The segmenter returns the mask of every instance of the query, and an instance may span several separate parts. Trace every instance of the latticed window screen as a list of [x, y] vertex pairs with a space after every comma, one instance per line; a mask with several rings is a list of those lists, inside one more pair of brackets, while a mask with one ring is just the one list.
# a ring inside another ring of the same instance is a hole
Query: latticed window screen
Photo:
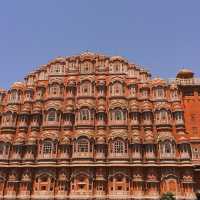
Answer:
[[165, 151], [165, 153], [172, 153], [172, 149], [171, 145], [169, 141], [166, 141], [164, 145]]
[[43, 151], [44, 154], [51, 154], [52, 150], [52, 142], [49, 141], [47, 142], [48, 141], [44, 142]]
[[90, 116], [90, 111], [88, 109], [84, 109], [80, 111], [80, 119], [83, 120], [89, 120]]
[[48, 117], [48, 121], [56, 121], [56, 111], [55, 110], [51, 110], [50, 112], [49, 110]]
[[83, 139], [79, 141], [78, 144], [78, 152], [88, 152], [89, 151], [88, 142], [87, 140]]
[[122, 116], [123, 114], [121, 110], [116, 110], [115, 113], [115, 120], [122, 120], [123, 117]]
[[124, 143], [122, 141], [118, 140], [114, 142], [114, 153], [124, 153]]

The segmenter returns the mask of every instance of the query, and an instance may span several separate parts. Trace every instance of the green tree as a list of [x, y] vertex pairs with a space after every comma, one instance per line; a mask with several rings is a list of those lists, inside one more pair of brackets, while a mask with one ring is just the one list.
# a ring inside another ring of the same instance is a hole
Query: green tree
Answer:
[[161, 198], [161, 200], [175, 200], [174, 194], [170, 192], [166, 192], [168, 193], [164, 193]]

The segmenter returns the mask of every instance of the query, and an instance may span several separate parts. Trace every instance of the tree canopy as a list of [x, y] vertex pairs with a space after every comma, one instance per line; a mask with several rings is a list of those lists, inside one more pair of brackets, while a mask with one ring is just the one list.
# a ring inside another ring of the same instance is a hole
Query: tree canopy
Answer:
[[170, 192], [166, 192], [168, 193], [164, 193], [161, 198], [161, 200], [175, 200], [174, 194]]

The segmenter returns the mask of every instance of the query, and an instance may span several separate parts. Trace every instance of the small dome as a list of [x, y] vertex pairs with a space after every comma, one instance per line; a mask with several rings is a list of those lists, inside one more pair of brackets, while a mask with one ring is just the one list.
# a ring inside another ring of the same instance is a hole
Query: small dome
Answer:
[[24, 85], [24, 83], [22, 82], [16, 82], [12, 84], [11, 87], [13, 89], [23, 89]]
[[193, 78], [194, 74], [191, 70], [187, 69], [183, 68], [185, 69], [181, 69], [178, 73], [176, 77], [177, 78]]
[[117, 60], [126, 62], [128, 61], [124, 58], [120, 56], [114, 56], [110, 57], [111, 62], [112, 61], [116, 61]]

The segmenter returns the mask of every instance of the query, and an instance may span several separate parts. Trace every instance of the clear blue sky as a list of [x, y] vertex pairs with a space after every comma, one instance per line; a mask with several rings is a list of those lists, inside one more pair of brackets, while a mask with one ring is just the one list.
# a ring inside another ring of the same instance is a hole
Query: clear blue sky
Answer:
[[127, 57], [130, 61], [135, 62], [144, 66], [151, 71], [154, 76], [160, 76], [164, 78], [170, 77], [174, 77], [177, 71], [184, 66], [192, 69], [199, 77], [200, 71], [200, 0], [168, 0], [164, 1], [158, 0], [34, 0], [30, 1], [24, 0], [15, 1], [11, 0], [1, 0], [0, 6], [0, 87], [9, 88], [11, 83], [18, 80], [22, 80], [27, 73], [39, 65], [47, 63], [50, 60], [58, 56], [67, 56], [79, 53], [86, 50], [104, 53], [110, 55], [121, 55]]

